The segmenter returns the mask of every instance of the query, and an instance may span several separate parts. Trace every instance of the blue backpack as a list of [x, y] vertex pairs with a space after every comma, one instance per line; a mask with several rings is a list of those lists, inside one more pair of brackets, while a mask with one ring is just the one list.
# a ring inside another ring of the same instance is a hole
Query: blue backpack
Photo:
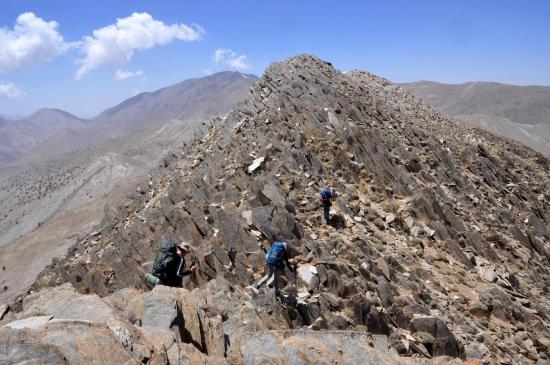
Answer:
[[330, 199], [332, 196], [331, 191], [327, 188], [323, 188], [320, 193], [322, 198], [325, 200]]
[[266, 260], [267, 264], [271, 266], [274, 266], [278, 268], [283, 268], [284, 266], [284, 262], [283, 262], [285, 251], [285, 247], [284, 243], [280, 241], [275, 241], [272, 245], [270, 250], [267, 255]]

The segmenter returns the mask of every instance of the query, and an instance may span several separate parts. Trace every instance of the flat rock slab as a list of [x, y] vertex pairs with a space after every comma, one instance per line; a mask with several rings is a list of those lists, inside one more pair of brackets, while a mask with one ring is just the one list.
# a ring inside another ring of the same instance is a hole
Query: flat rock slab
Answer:
[[95, 326], [84, 323], [69, 323], [59, 322], [54, 324], [49, 324], [47, 329], [42, 337], [42, 341], [47, 344], [58, 347], [70, 364], [114, 364], [137, 363], [136, 359], [129, 350], [122, 347], [113, 334], [108, 328], [100, 326]]
[[278, 188], [274, 185], [270, 183], [267, 183], [263, 188], [260, 193], [260, 198], [265, 201], [266, 204], [271, 204], [280, 206], [284, 207], [285, 203], [285, 199], [280, 192]]
[[177, 316], [177, 301], [175, 296], [172, 292], [164, 293], [158, 291], [160, 290], [153, 290], [153, 291], [144, 295], [144, 310], [142, 322], [142, 326], [155, 328], [168, 329], [172, 326]]
[[382, 349], [388, 347], [380, 345], [386, 342], [379, 336], [375, 339], [366, 332], [347, 331], [261, 331], [256, 333], [246, 334], [243, 338], [240, 349], [246, 365], [264, 363], [285, 365], [324, 364], [342, 364], [346, 365], [359, 364], [369, 365], [400, 364], [429, 364], [429, 360], [403, 358]]
[[66, 359], [59, 348], [42, 343], [39, 335], [33, 331], [23, 331], [6, 327], [0, 328], [0, 364], [25, 364], [56, 365], [68, 363]]
[[38, 331], [46, 326], [46, 325], [54, 316], [35, 316], [8, 323], [3, 327], [8, 327], [14, 329], [21, 329], [26, 328]]
[[51, 288], [30, 295], [24, 300], [23, 311], [26, 315], [32, 316], [34, 314], [47, 314], [57, 318], [72, 319], [79, 319], [97, 322], [113, 322], [115, 310], [94, 294], [86, 295], [81, 295], [69, 284], [65, 284], [57, 287]]
[[0, 363], [5, 364], [25, 363], [34, 364], [125, 364], [138, 363], [137, 359], [130, 351], [129, 346], [122, 345], [112, 331], [104, 324], [78, 320], [60, 320], [52, 319], [52, 316], [36, 316], [13, 322], [0, 329]]

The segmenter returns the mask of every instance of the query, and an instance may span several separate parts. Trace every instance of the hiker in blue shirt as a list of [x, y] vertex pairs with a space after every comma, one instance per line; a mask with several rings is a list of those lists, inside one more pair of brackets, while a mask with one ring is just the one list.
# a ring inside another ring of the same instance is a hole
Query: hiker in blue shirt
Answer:
[[278, 295], [279, 291], [280, 276], [282, 271], [286, 263], [286, 265], [290, 271], [294, 271], [290, 264], [288, 259], [287, 248], [287, 242], [277, 241], [272, 244], [270, 249], [266, 255], [266, 262], [268, 270], [268, 276], [274, 275], [274, 280], [275, 294]]
[[331, 200], [333, 196], [329, 188], [327, 187], [326, 187], [321, 190], [320, 195], [320, 200], [323, 207], [324, 217], [325, 220], [328, 225], [330, 221], [329, 213], [331, 205], [332, 205]]

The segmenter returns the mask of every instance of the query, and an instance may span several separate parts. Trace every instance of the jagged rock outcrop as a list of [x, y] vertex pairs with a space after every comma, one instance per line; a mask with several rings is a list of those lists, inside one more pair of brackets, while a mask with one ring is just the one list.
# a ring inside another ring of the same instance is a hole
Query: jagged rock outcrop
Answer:
[[[149, 189], [135, 194], [123, 204], [107, 211], [101, 230], [77, 244], [64, 259], [58, 260], [45, 270], [17, 315], [18, 319], [41, 315], [63, 318], [68, 314], [43, 309], [31, 311], [26, 303], [38, 296], [46, 304], [50, 288], [68, 282], [86, 298], [94, 298], [117, 310], [106, 317], [87, 320], [113, 322], [137, 338], [138, 352], [126, 348], [126, 353], [146, 363], [194, 355], [206, 362], [250, 363], [275, 357], [277, 349], [265, 354], [266, 343], [291, 349], [282, 363], [315, 363], [320, 356], [314, 349], [359, 347], [367, 352], [364, 336], [374, 336], [390, 345], [379, 355], [380, 363], [398, 361], [396, 356], [433, 357], [479, 359], [489, 363], [524, 363], [548, 361], [550, 355], [548, 243], [550, 239], [550, 161], [530, 149], [453, 121], [388, 81], [364, 72], [340, 73], [329, 64], [311, 56], [299, 56], [270, 66], [253, 88], [250, 97], [223, 120], [216, 120], [211, 131], [203, 138], [165, 159], [166, 174]], [[185, 282], [185, 289], [156, 288], [148, 293], [142, 277], [163, 238], [186, 239], [192, 244], [199, 271]], [[276, 300], [271, 289], [251, 286], [263, 275], [264, 255], [272, 239], [285, 239], [300, 275], [283, 274], [283, 299]], [[332, 208], [332, 225], [324, 225], [317, 192], [327, 184], [338, 193]], [[48, 351], [40, 349], [40, 357], [63, 351], [45, 345]], [[316, 336], [315, 331], [332, 331]], [[357, 349], [348, 358], [357, 358]], [[349, 355], [336, 354], [339, 360]]]

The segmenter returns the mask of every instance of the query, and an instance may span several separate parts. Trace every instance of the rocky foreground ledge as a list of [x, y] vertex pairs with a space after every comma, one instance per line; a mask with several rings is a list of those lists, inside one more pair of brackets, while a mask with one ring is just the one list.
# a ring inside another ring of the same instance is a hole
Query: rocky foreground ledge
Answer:
[[[222, 278], [209, 282], [205, 287], [191, 291], [160, 286], [147, 293], [132, 289], [125, 289], [103, 299], [94, 294], [78, 294], [69, 283], [26, 297], [19, 319], [6, 324], [0, 332], [2, 363], [77, 364], [223, 364], [227, 363], [264, 364], [387, 364], [402, 363], [435, 364], [462, 363], [444, 356], [434, 361], [400, 358], [386, 335], [373, 335], [365, 331], [339, 330], [275, 330], [278, 320], [285, 321], [282, 305], [267, 305], [258, 311], [249, 294], [237, 292]], [[195, 308], [207, 308], [211, 313], [197, 312]], [[405, 340], [400, 343], [404, 346], [413, 344]]]
[[[30, 293], [0, 313], [0, 362], [77, 363], [215, 364], [219, 363], [328, 364], [458, 363], [545, 364], [550, 358], [549, 244], [550, 240], [550, 161], [528, 148], [452, 120], [386, 80], [364, 72], [339, 73], [328, 63], [311, 56], [299, 56], [271, 65], [253, 87], [249, 98], [223, 119], [216, 119], [207, 135], [164, 159], [162, 172], [123, 203], [108, 207], [101, 229], [73, 246], [64, 259], [55, 260], [40, 276]], [[199, 272], [185, 283], [186, 290], [158, 287], [148, 292], [142, 278], [163, 238], [185, 239], [192, 243]], [[276, 300], [270, 287], [253, 287], [263, 274], [264, 253], [274, 239], [286, 240], [299, 275], [284, 272], [283, 298]], [[332, 225], [324, 225], [318, 203], [318, 191], [330, 183], [338, 196], [332, 208]]]

